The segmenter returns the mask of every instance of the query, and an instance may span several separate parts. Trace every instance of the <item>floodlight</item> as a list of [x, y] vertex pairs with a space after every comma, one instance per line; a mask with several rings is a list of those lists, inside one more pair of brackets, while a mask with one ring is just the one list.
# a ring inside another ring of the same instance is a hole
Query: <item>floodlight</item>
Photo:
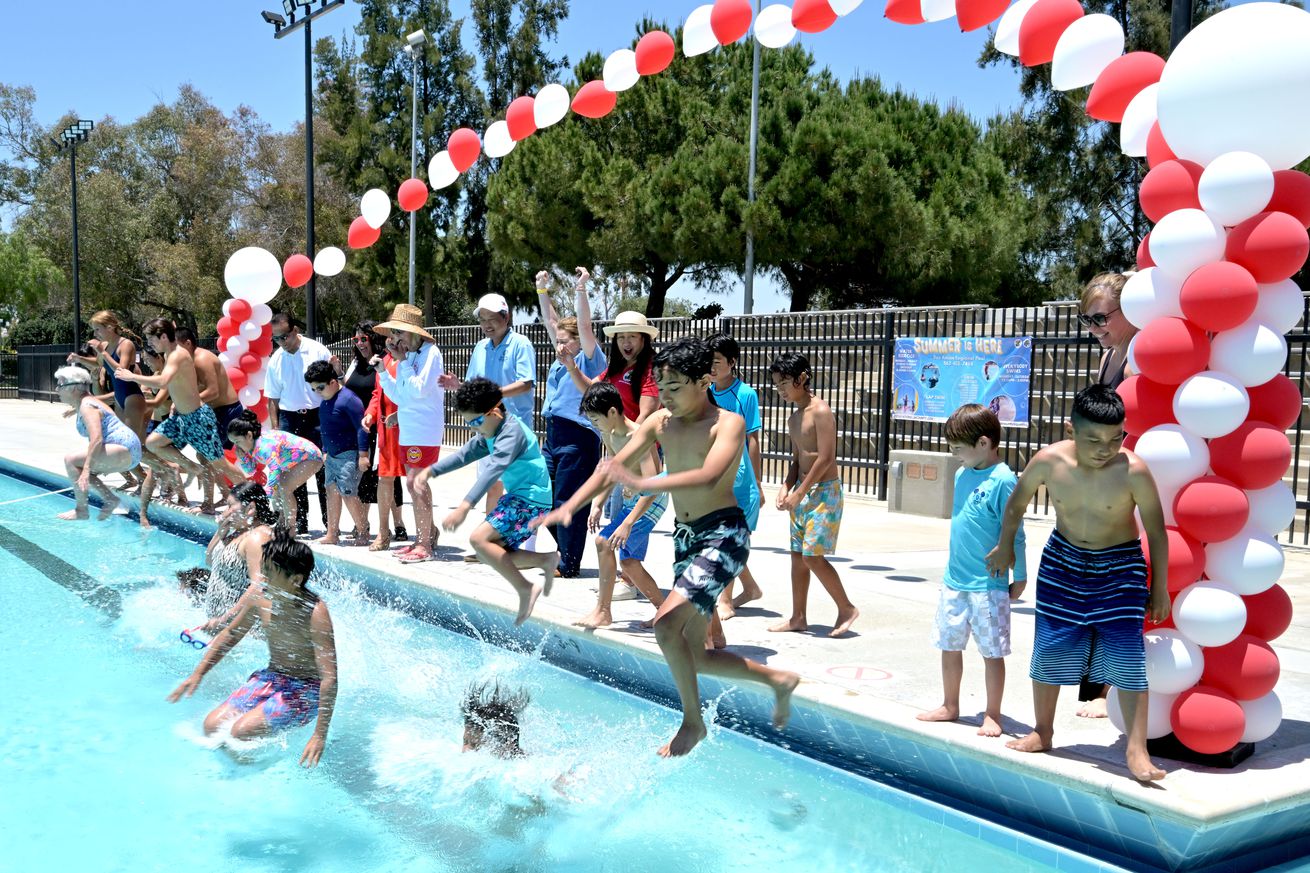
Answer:
[[275, 28], [280, 28], [286, 25], [286, 20], [283, 16], [271, 11], [262, 11], [261, 16], [266, 22], [275, 26]]
[[421, 29], [409, 34], [406, 38], [409, 46], [415, 48], [426, 43], [426, 33]]

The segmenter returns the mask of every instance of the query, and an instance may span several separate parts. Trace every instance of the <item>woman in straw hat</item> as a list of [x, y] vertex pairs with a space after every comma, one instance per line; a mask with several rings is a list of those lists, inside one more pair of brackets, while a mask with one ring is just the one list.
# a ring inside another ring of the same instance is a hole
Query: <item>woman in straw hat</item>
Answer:
[[373, 359], [383, 391], [397, 406], [397, 412], [388, 418], [387, 424], [398, 423], [406, 481], [416, 522], [416, 535], [411, 545], [395, 553], [404, 564], [430, 561], [436, 541], [432, 515], [432, 496], [425, 471], [437, 461], [444, 436], [444, 391], [439, 380], [444, 371], [441, 354], [432, 337], [424, 328], [421, 309], [407, 304], [399, 304], [394, 308], [389, 320], [377, 325], [374, 331], [387, 337], [386, 348], [396, 363], [395, 374], [380, 366], [380, 356]]

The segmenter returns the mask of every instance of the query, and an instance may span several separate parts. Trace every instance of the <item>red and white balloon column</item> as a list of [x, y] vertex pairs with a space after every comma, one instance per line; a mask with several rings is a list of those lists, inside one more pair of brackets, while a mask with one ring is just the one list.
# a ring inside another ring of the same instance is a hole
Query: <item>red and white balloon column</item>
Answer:
[[[238, 250], [230, 257], [225, 267], [224, 280], [231, 297], [223, 306], [224, 317], [217, 322], [219, 356], [243, 406], [254, 411], [261, 421], [267, 420], [268, 411], [263, 392], [266, 364], [272, 352], [271, 325], [272, 312], [268, 304], [280, 290], [284, 273], [275, 256], [262, 248], [249, 247]], [[296, 287], [307, 282], [313, 267], [304, 255], [296, 255], [288, 260], [285, 270], [287, 281]]]

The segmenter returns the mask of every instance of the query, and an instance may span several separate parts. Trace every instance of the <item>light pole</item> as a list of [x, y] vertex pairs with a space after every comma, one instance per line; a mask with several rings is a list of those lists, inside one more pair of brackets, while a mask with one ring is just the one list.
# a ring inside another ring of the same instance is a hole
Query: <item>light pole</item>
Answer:
[[[418, 64], [422, 47], [426, 41], [425, 32], [421, 29], [408, 35], [404, 51], [411, 56], [412, 64], [411, 85], [412, 95], [411, 162], [410, 178], [415, 178], [417, 174], [417, 145], [418, 135], [417, 112], [417, 86]], [[409, 304], [415, 306], [415, 264], [417, 212], [410, 212], [409, 228], [408, 278]]]
[[70, 167], [72, 194], [72, 271], [74, 306], [73, 333], [73, 347], [75, 352], [81, 348], [80, 317], [80, 287], [79, 264], [76, 152], [76, 145], [86, 141], [90, 132], [95, 127], [92, 120], [79, 120], [63, 130], [56, 145], [60, 150], [68, 150], [70, 157]]
[[[750, 117], [748, 175], [748, 207], [755, 203], [755, 187], [760, 81], [760, 61], [761, 53], [759, 40], [752, 38], [753, 50], [751, 108]], [[743, 314], [753, 314], [754, 297], [753, 292], [754, 267], [755, 259], [753, 233], [748, 224], [746, 238], [745, 271], [745, 285], [743, 307]], [[761, 0], [756, 0], [756, 18], [759, 16]]]
[[[287, 17], [266, 11], [261, 14], [264, 20], [275, 27], [275, 39], [281, 39], [303, 26], [305, 38], [305, 129], [306, 151], [306, 256], [313, 259], [315, 255], [314, 222], [313, 118], [312, 40], [311, 23], [313, 19], [344, 6], [346, 0], [318, 0], [318, 8], [313, 8], [314, 0], [283, 0], [283, 9]], [[306, 287], [307, 304], [306, 309], [306, 334], [316, 338], [316, 280], [312, 272]], [[297, 10], [305, 9], [297, 21]]]

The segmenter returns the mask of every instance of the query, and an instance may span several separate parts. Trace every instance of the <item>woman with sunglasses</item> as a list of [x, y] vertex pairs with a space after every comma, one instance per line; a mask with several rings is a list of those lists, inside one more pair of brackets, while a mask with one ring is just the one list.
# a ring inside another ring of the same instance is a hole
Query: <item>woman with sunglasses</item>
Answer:
[[391, 515], [395, 539], [402, 540], [407, 536], [401, 512], [403, 501], [400, 480], [404, 473], [397, 426], [386, 426], [386, 418], [397, 410], [395, 406], [383, 393], [372, 358], [382, 356], [378, 366], [384, 366], [394, 374], [395, 363], [386, 350], [384, 337], [374, 331], [376, 324], [371, 320], [362, 320], [356, 326], [353, 341], [353, 358], [343, 379], [343, 384], [360, 398], [366, 409], [363, 424], [369, 432], [369, 447], [370, 471], [360, 480], [359, 495], [364, 504], [377, 503], [379, 507], [378, 534], [370, 546], [371, 551], [383, 551], [390, 547], [392, 535], [388, 533], [387, 516]]
[[1098, 367], [1097, 382], [1116, 388], [1129, 374], [1127, 368], [1127, 354], [1130, 341], [1138, 329], [1126, 319], [1120, 309], [1120, 295], [1128, 277], [1122, 273], [1108, 272], [1098, 275], [1088, 282], [1082, 293], [1078, 321], [1100, 344], [1104, 351]]
[[218, 520], [216, 531], [208, 544], [206, 554], [209, 567], [209, 578], [203, 594], [203, 605], [210, 620], [198, 629], [211, 636], [218, 633], [237, 616], [237, 603], [243, 595], [262, 596], [263, 574], [261, 562], [263, 545], [272, 538], [277, 517], [262, 487], [251, 480], [234, 485], [229, 494], [226, 509]]

